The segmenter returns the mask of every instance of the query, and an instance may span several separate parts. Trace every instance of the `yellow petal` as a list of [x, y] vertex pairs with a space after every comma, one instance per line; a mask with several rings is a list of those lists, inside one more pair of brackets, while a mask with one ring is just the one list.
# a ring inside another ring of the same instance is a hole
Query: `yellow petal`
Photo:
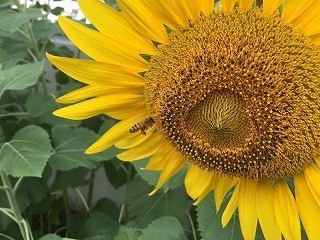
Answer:
[[238, 206], [239, 196], [239, 190], [240, 184], [238, 183], [235, 188], [231, 198], [226, 208], [223, 213], [221, 221], [222, 221], [222, 225], [223, 227], [227, 226], [227, 225], [232, 217], [235, 211]]
[[153, 155], [147, 165], [144, 169], [148, 170], [152, 170], [159, 171], [163, 169], [167, 162], [171, 160], [172, 159], [172, 155], [177, 152], [175, 148], [173, 148], [169, 142], [165, 142]]
[[257, 191], [257, 200], [256, 205], [257, 209], [257, 213], [260, 224], [262, 230], [266, 240], [281, 240], [281, 233], [279, 228], [275, 217], [274, 202], [275, 193], [273, 188], [268, 181], [260, 181], [258, 182]]
[[305, 169], [305, 176], [308, 186], [310, 190], [313, 195], [314, 198], [317, 202], [319, 206], [320, 204], [320, 169], [315, 166], [307, 166]]
[[165, 140], [164, 139], [162, 135], [159, 132], [152, 134], [149, 138], [147, 142], [143, 142], [140, 144], [121, 153], [117, 155], [117, 158], [123, 161], [134, 161], [142, 159], [147, 157], [155, 153], [163, 144]]
[[300, 28], [303, 31], [305, 27], [317, 17], [320, 15], [320, 0], [315, 0], [309, 7], [292, 22], [293, 24], [296, 28]]
[[314, 43], [318, 45], [320, 45], [320, 34], [316, 34], [316, 35], [311, 36], [311, 38]]
[[97, 85], [88, 85], [64, 95], [56, 99], [56, 102], [61, 103], [68, 104], [78, 102], [87, 99], [91, 98], [105, 95], [121, 93], [122, 94], [134, 93], [138, 94], [142, 92], [144, 88], [140, 87], [130, 88], [126, 88], [115, 86], [105, 85], [101, 86]]
[[222, 8], [223, 12], [228, 13], [230, 13], [234, 8], [234, 6], [236, 2], [236, 0], [221, 0], [222, 6]]
[[284, 0], [282, 15], [283, 20], [288, 23], [299, 17], [299, 15], [303, 13], [315, 0]]
[[252, 6], [255, 0], [238, 0], [240, 9], [244, 12], [248, 11]]
[[136, 123], [142, 121], [149, 116], [147, 112], [140, 113], [142, 112], [138, 113], [137, 113], [132, 117], [125, 120], [121, 121], [108, 130], [105, 134], [87, 149], [85, 153], [88, 154], [92, 154], [100, 152], [107, 149], [120, 139], [129, 135], [129, 129]]
[[320, 208], [318, 204], [314, 198], [311, 192], [303, 175], [296, 175], [294, 181], [295, 189], [295, 193], [297, 205], [301, 219], [309, 240], [318, 240], [320, 236], [319, 220], [320, 212]]
[[171, 155], [171, 157], [170, 161], [167, 161], [166, 164], [162, 170], [157, 184], [155, 188], [149, 195], [153, 195], [157, 190], [161, 188], [166, 181], [167, 181], [183, 167], [187, 162], [187, 158], [178, 152], [175, 152], [175, 153]]
[[170, 0], [164, 0], [160, 1], [156, 0], [150, 0], [145, 2], [150, 9], [153, 9], [153, 12], [162, 23], [174, 30], [177, 30], [179, 26], [182, 27], [185, 25], [185, 18], [183, 14], [180, 10], [179, 8], [174, 1]]
[[116, 41], [94, 30], [88, 28], [65, 17], [59, 17], [58, 21], [60, 25], [64, 32], [67, 36], [74, 44], [76, 46], [86, 54], [92, 58], [97, 61], [115, 64], [118, 65], [135, 69], [138, 71], [145, 71], [148, 67], [148, 63], [139, 55], [137, 51], [133, 49], [127, 48]]
[[189, 168], [186, 174], [185, 180], [184, 182], [187, 193], [192, 199], [197, 199], [211, 184], [211, 180], [214, 175], [213, 173], [206, 170], [204, 170], [200, 168], [196, 165], [192, 164]]
[[138, 33], [135, 30], [126, 20], [123, 15], [123, 13], [117, 11], [113, 8], [102, 2], [98, 0], [79, 0], [78, 2], [81, 8], [85, 15], [96, 28], [102, 33], [125, 47], [129, 49], [135, 49], [137, 52], [147, 54], [153, 55], [156, 53], [156, 49], [150, 40], [148, 40]]
[[144, 86], [144, 81], [143, 77], [136, 73], [132, 71], [128, 71], [127, 68], [111, 64], [99, 62], [91, 60], [86, 60], [69, 58], [54, 56], [47, 53], [47, 56], [51, 63], [61, 70], [63, 72], [73, 78], [81, 82], [88, 84], [106, 85], [125, 86]]
[[203, 192], [199, 195], [197, 199], [193, 204], [195, 206], [197, 206], [209, 193], [213, 190], [216, 183], [217, 175], [213, 173], [212, 172], [211, 182]]
[[214, 0], [202, 0], [201, 3], [202, 1], [201, 7], [201, 11], [206, 15], [208, 15], [212, 13], [213, 11], [214, 4]]
[[133, 133], [129, 136], [126, 138], [120, 140], [119, 142], [115, 143], [115, 146], [120, 149], [128, 149], [134, 147], [147, 140], [153, 133], [156, 129], [156, 127], [154, 124], [151, 128], [146, 130], [146, 135], [143, 134], [139, 131], [135, 133]]
[[154, 15], [152, 9], [149, 8], [144, 0], [134, 0], [136, 1], [128, 0], [118, 0], [118, 4], [124, 14], [125, 17], [131, 25], [133, 27], [144, 36], [150, 39], [160, 43], [165, 43], [169, 40], [165, 29], [163, 25], [159, 19]]
[[76, 120], [80, 120], [85, 119], [104, 113], [109, 109], [110, 110], [124, 106], [133, 106], [144, 102], [144, 98], [142, 95], [126, 94], [109, 94], [111, 95], [99, 97], [88, 100], [66, 107], [56, 110], [53, 114], [57, 116], [69, 119]]
[[217, 177], [214, 192], [214, 196], [215, 200], [216, 208], [218, 211], [220, 208], [222, 203], [225, 196], [230, 189], [235, 186], [235, 185], [238, 181], [238, 179], [231, 179], [227, 177], [223, 177]]
[[319, 34], [320, 32], [320, 10], [318, 13], [318, 16], [313, 19], [309, 24], [302, 29], [302, 31], [305, 35], [309, 36]]
[[245, 240], [254, 240], [255, 238], [257, 223], [256, 197], [257, 191], [257, 181], [253, 180], [241, 180], [240, 183], [240, 187], [238, 197], [238, 205], [239, 217], [240, 225], [243, 236]]
[[200, 17], [201, 5], [202, 5], [201, 0], [195, 0], [197, 1], [191, 0], [193, 1], [187, 0], [174, 0], [180, 8], [186, 18], [186, 20], [190, 19], [192, 20], [196, 20]]
[[112, 118], [120, 120], [129, 118], [137, 113], [142, 112], [147, 112], [145, 103], [144, 102], [144, 101], [139, 102], [141, 103], [136, 104], [121, 106], [116, 108], [108, 109], [104, 112], [104, 113]]
[[276, 181], [275, 188], [275, 202], [274, 200], [275, 215], [280, 229], [285, 239], [290, 239], [299, 240], [301, 239], [300, 224], [298, 209], [294, 198], [287, 184], [284, 180]]
[[279, 7], [283, 1], [284, 0], [264, 0], [263, 3], [263, 12], [268, 15], [272, 15]]

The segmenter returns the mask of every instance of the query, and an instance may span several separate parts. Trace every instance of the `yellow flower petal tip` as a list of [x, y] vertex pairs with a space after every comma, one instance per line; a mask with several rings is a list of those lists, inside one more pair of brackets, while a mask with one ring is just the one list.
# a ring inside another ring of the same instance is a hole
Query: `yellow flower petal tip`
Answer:
[[89, 147], [89, 148], [85, 150], [85, 154], [89, 154], [88, 155], [99, 153], [99, 151], [94, 148]]
[[153, 191], [148, 194], [148, 196], [151, 196], [155, 194], [158, 190], [159, 189], [154, 189]]
[[62, 111], [61, 110], [63, 109], [59, 109], [55, 111], [52, 113], [54, 116], [65, 118], [63, 114], [61, 113]]

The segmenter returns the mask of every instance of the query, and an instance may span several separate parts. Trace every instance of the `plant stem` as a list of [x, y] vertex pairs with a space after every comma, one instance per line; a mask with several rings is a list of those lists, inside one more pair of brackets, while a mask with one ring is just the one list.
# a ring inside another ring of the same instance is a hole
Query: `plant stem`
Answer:
[[25, 177], [20, 177], [16, 183], [13, 189], [14, 193], [15, 195], [21, 183], [24, 178]]
[[7, 196], [10, 206], [11, 209], [18, 225], [22, 236], [24, 240], [29, 240], [29, 234], [31, 237], [32, 235], [32, 234], [26, 226], [25, 224], [26, 222], [23, 218], [17, 202], [9, 179], [7, 174], [5, 172], [1, 171], [0, 172], [1, 177], [3, 185], [3, 186], [7, 188], [6, 192]]
[[88, 206], [91, 207], [92, 201], [93, 192], [94, 186], [95, 175], [95, 171], [91, 171], [90, 174], [90, 181], [88, 190], [87, 201]]
[[87, 212], [91, 211], [90, 210], [90, 209], [83, 195], [79, 189], [80, 188], [77, 188], [75, 189], [79, 196], [85, 207]]
[[29, 113], [27, 112], [14, 112], [16, 113], [1, 114], [1, 119], [3, 117], [18, 116], [29, 116]]
[[0, 236], [4, 237], [11, 240], [15, 240], [14, 239], [4, 234], [0, 233]]
[[[121, 223], [126, 223], [128, 220], [129, 215], [128, 212], [128, 205], [124, 202], [121, 207], [120, 214], [118, 222]], [[125, 171], [127, 176], [126, 183], [126, 188], [128, 188], [128, 186], [130, 183], [132, 179], [133, 167], [133, 165], [129, 163], [128, 166], [127, 171]]]
[[193, 235], [194, 240], [197, 240], [196, 230], [191, 216], [189, 212], [187, 212], [187, 216], [189, 220]]
[[67, 190], [65, 189], [63, 189], [62, 192], [63, 198], [65, 209], [66, 217], [68, 221], [70, 216], [71, 215], [71, 211], [69, 206], [69, 202]]
[[[31, 26], [30, 21], [28, 21], [25, 25], [26, 30], [28, 35], [28, 37], [34, 49], [34, 53], [37, 61], [42, 61], [42, 56], [39, 50], [38, 44]], [[12, 0], [13, 2], [17, 7], [20, 13], [22, 13], [27, 9], [23, 8], [23, 7], [19, 1], [20, 0]], [[46, 84], [43, 74], [42, 73], [41, 79], [42, 85], [43, 83], [43, 88], [45, 93], [48, 94], [48, 90]]]

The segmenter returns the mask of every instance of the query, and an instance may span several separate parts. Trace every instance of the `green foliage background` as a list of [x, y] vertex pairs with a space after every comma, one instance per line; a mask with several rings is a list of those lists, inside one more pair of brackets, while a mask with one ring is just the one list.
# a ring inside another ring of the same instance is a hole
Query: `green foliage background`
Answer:
[[[159, 239], [163, 240], [202, 239], [206, 240], [217, 239], [243, 240], [236, 215], [224, 230], [220, 220], [224, 206], [217, 214], [212, 194], [203, 200], [198, 207], [193, 207], [191, 199], [187, 196], [183, 187], [183, 182], [187, 167], [182, 170], [153, 196], [148, 196], [159, 178], [159, 172], [147, 172], [140, 169], [146, 165], [148, 158], [131, 164], [121, 162], [114, 156], [121, 151], [114, 147], [102, 153], [94, 155], [85, 155], [84, 150], [117, 121], [104, 116], [100, 116], [84, 121], [70, 121], [53, 116], [52, 112], [60, 107], [54, 98], [80, 86], [75, 81], [51, 66], [55, 74], [55, 82], [51, 81], [44, 69], [45, 64], [49, 64], [45, 58], [45, 51], [59, 56], [78, 57], [82, 55], [80, 51], [75, 52], [68, 48], [54, 43], [52, 36], [65, 36], [57, 24], [48, 20], [49, 14], [58, 15], [64, 12], [62, 7], [51, 9], [48, 4], [41, 4], [37, 1], [27, 8], [16, 0], [0, 0], [0, 148], [0, 173], [1, 177], [0, 198], [0, 239], [35, 239], [48, 240], [71, 239], [103, 240], [107, 239], [126, 240], [140, 240]], [[113, 189], [124, 188], [126, 193], [121, 202], [114, 202], [109, 198], [101, 198], [93, 205], [92, 194], [97, 170], [102, 168]], [[81, 210], [75, 208], [69, 196], [69, 192], [76, 192], [76, 196], [83, 206]], [[88, 188], [88, 195], [84, 196], [79, 190], [84, 187]], [[105, 1], [117, 9], [116, 1]], [[264, 239], [258, 229], [257, 239]]]

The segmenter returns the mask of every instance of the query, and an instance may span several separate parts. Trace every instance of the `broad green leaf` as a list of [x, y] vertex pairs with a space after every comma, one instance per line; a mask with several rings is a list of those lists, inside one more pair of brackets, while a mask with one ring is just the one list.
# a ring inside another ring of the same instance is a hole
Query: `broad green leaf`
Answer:
[[54, 146], [54, 153], [51, 157], [49, 161], [50, 165], [56, 169], [65, 171], [79, 167], [85, 167], [91, 169], [96, 168], [99, 164], [100, 161], [109, 160], [115, 156], [118, 153], [115, 148], [109, 150], [99, 154], [92, 155], [88, 155], [84, 153], [85, 151], [98, 137], [94, 132], [85, 128], [80, 127], [76, 128], [67, 126], [61, 126], [55, 126], [52, 130], [52, 135]]
[[18, 51], [13, 54], [12, 53], [10, 54], [5, 50], [0, 49], [0, 62], [2, 63], [3, 67], [4, 70], [16, 66], [19, 62], [23, 61], [23, 60], [27, 55], [26, 51]]
[[120, 227], [118, 235], [115, 238], [115, 240], [138, 240], [139, 236], [141, 235], [142, 231], [139, 229], [134, 228]]
[[54, 35], [60, 33], [58, 34], [63, 34], [62, 30], [61, 29], [58, 24], [50, 22], [50, 21], [43, 20], [39, 20], [39, 21], [34, 22], [32, 28], [35, 36], [38, 41], [43, 39], [47, 39], [52, 37]]
[[2, 81], [0, 78], [0, 98], [6, 90], [22, 90], [35, 84], [36, 84], [43, 70], [44, 64], [44, 62], [37, 62], [35, 63], [25, 64], [16, 66], [3, 71], [3, 77]]
[[39, 240], [62, 240], [64, 239], [55, 234], [49, 234], [44, 236]]
[[0, 7], [8, 6], [10, 4], [11, 0], [0, 0]]
[[238, 240], [243, 239], [240, 228], [238, 217], [235, 213], [228, 225], [224, 229], [222, 226], [221, 220], [223, 212], [229, 200], [224, 201], [221, 208], [219, 212], [217, 213], [214, 200], [212, 192], [205, 199], [201, 201], [197, 208], [197, 218], [200, 234], [204, 240], [210, 240], [215, 239], [218, 235], [220, 240]]
[[89, 181], [86, 177], [89, 173], [88, 169], [84, 168], [77, 168], [67, 171], [57, 171], [55, 180], [54, 181], [51, 187], [51, 191], [56, 192], [54, 191], [59, 191], [64, 189], [71, 188], [81, 187], [86, 185], [90, 182]]
[[44, 199], [49, 195], [50, 195], [49, 190], [46, 183], [42, 178], [38, 178], [28, 177], [29, 178], [24, 178], [16, 193], [16, 197], [19, 205], [20, 210], [23, 212], [26, 208], [39, 202]]
[[143, 231], [143, 235], [139, 238], [139, 240], [143, 240], [158, 239], [160, 235], [161, 236], [161, 240], [186, 240], [183, 229], [180, 222], [175, 218], [173, 217], [163, 217], [154, 221]]
[[[161, 172], [159, 171], [142, 170], [147, 164], [150, 158], [149, 158], [141, 160], [132, 162], [138, 175], [144, 180], [148, 182], [150, 185], [155, 186], [157, 183]], [[168, 188], [172, 189], [181, 186], [183, 186], [184, 182], [184, 180], [188, 167], [186, 164], [183, 168], [170, 179], [164, 184], [163, 189]]]
[[100, 198], [94, 207], [93, 210], [100, 212], [102, 212], [108, 215], [113, 218], [117, 221], [118, 221], [120, 213], [120, 212], [116, 204], [116, 203], [111, 200], [107, 198], [102, 198], [101, 200]]
[[3, 144], [0, 149], [0, 169], [11, 175], [15, 177], [28, 176], [33, 176], [40, 177], [43, 171], [49, 157], [51, 153], [51, 146], [49, 137], [46, 131], [41, 128], [37, 126], [27, 126], [16, 133], [12, 140]]
[[122, 162], [116, 158], [104, 163], [103, 166], [108, 180], [115, 189], [117, 189], [122, 186], [127, 182], [127, 174], [123, 168], [118, 168], [116, 167], [119, 162], [120, 162], [126, 166], [127, 164]]
[[62, 118], [54, 116], [52, 113], [60, 107], [58, 103], [56, 103], [54, 98], [51, 96], [46, 95], [42, 94], [31, 94], [27, 99], [26, 104], [26, 108], [29, 113], [32, 117], [36, 118], [42, 123], [46, 123], [52, 125], [65, 125], [76, 126], [80, 124], [80, 121], [75, 121]]
[[92, 211], [88, 220], [86, 223], [85, 228], [85, 236], [86, 238], [93, 237], [101, 235], [109, 236], [109, 238], [104, 238], [107, 239], [114, 239], [118, 231], [119, 227], [119, 225], [117, 221], [106, 214], [101, 212], [93, 211]]
[[42, 14], [40, 10], [31, 8], [26, 10], [26, 11], [22, 13], [9, 9], [0, 12], [0, 29], [12, 33], [18, 30], [22, 24], [23, 24], [29, 21], [29, 20], [37, 18], [42, 16]]
[[160, 217], [165, 216], [172, 216], [178, 218], [181, 222], [185, 216], [188, 206], [187, 196], [183, 194], [176, 192], [172, 190], [159, 191], [151, 196], [147, 196], [154, 188], [150, 186], [144, 181], [137, 176], [130, 184], [128, 187], [126, 197], [126, 201], [129, 205], [129, 216], [133, 219], [130, 223], [130, 225], [139, 228], [144, 228], [152, 221]]
[[85, 233], [86, 232], [85, 225], [90, 215], [87, 213], [74, 213], [76, 214], [72, 214], [67, 221], [66, 228], [67, 228], [68, 236], [72, 238], [79, 239], [84, 239]]

